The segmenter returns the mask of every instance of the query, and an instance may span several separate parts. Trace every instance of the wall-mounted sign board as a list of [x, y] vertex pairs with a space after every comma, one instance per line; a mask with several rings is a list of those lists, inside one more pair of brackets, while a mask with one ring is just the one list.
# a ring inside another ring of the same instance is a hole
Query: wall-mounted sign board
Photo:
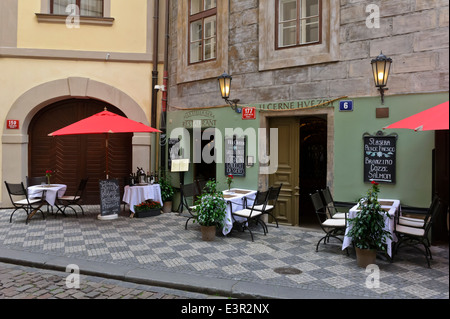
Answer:
[[245, 163], [246, 155], [246, 137], [239, 137], [235, 136], [225, 138], [225, 175], [228, 176], [228, 175], [239, 176], [245, 177], [246, 173], [246, 161]]
[[385, 137], [382, 132], [378, 132], [375, 136], [365, 133], [363, 137], [364, 143], [364, 181], [368, 183], [374, 181], [384, 183], [396, 183], [396, 164], [397, 142], [398, 138], [397, 134], [392, 134]]

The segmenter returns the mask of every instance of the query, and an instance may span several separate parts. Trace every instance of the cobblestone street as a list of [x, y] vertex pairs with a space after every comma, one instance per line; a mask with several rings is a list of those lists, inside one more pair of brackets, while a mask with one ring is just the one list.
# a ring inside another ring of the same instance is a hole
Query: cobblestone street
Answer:
[[67, 288], [66, 283], [66, 278], [72, 274], [62, 272], [52, 271], [8, 264], [0, 263], [0, 299], [207, 299], [209, 296], [201, 294], [186, 292], [158, 287], [148, 286], [89, 276], [80, 275], [80, 283], [79, 288]]

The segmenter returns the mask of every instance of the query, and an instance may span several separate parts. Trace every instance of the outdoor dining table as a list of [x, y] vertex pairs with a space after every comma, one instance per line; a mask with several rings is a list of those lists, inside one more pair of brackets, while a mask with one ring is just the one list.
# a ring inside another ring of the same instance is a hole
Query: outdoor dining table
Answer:
[[134, 208], [135, 205], [138, 205], [147, 200], [152, 200], [158, 202], [163, 206], [160, 184], [149, 184], [147, 185], [125, 186], [124, 191], [123, 201], [130, 205], [130, 211], [135, 213]]
[[[379, 199], [382, 209], [389, 213], [390, 219], [385, 215], [385, 225], [384, 229], [390, 232], [392, 239], [388, 238], [386, 239], [387, 251], [388, 255], [392, 258], [392, 243], [397, 242], [397, 238], [394, 232], [395, 228], [395, 215], [400, 213], [400, 200], [392, 199]], [[342, 250], [344, 250], [351, 245], [352, 241], [351, 237], [347, 236], [348, 232], [351, 230], [351, 226], [348, 222], [343, 243]], [[359, 202], [349, 210], [348, 217], [349, 219], [354, 218], [359, 210]]]
[[[248, 206], [252, 206], [256, 196], [257, 190], [237, 189], [232, 189], [230, 190], [223, 191], [224, 198], [227, 203], [226, 210], [226, 214], [224, 222], [224, 226], [222, 232], [225, 236], [231, 232], [233, 226], [233, 222], [232, 211], [237, 211], [243, 209], [246, 201]], [[239, 219], [237, 218], [241, 218], [237, 216], [233, 218]]]
[[[63, 184], [45, 184], [39, 185], [29, 186], [27, 190], [29, 198], [45, 198], [45, 200], [50, 206], [55, 207], [64, 215], [65, 215], [63, 211], [57, 204], [57, 198], [62, 197], [65, 193], [67, 189], [67, 185]], [[43, 205], [42, 203], [38, 208], [33, 211], [28, 218], [31, 218]]]

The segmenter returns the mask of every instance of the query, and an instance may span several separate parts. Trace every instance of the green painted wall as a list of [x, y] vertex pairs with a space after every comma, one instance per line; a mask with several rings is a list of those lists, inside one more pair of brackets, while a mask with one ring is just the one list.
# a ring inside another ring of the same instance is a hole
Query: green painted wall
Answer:
[[[215, 126], [222, 134], [222, 142], [224, 142], [226, 128], [234, 128], [239, 127], [245, 130], [249, 128], [254, 129], [258, 134], [259, 122], [258, 115], [256, 120], [242, 120], [242, 115], [235, 112], [229, 107], [224, 108], [208, 109], [212, 114], [212, 116], [205, 115], [200, 112], [184, 111], [177, 111], [168, 113], [168, 127], [169, 137], [171, 131], [176, 128], [182, 127], [186, 127], [186, 121], [200, 120], [205, 119], [215, 121]], [[259, 166], [257, 162], [253, 167], [246, 167], [246, 177], [235, 177], [232, 186], [241, 188], [254, 189], [258, 188], [258, 176]], [[219, 189], [223, 190], [227, 188], [225, 172], [224, 155], [223, 153], [221, 163], [217, 163], [216, 172], [216, 176], [218, 183]], [[256, 144], [254, 147], [247, 142], [247, 156], [253, 156], [256, 161], [258, 149]], [[189, 172], [185, 173], [185, 183], [191, 183], [194, 177], [193, 166], [191, 163]], [[172, 173], [172, 182], [174, 186], [179, 184], [179, 173]], [[183, 149], [187, 147], [186, 143], [188, 139], [183, 137], [182, 144]], [[255, 148], [256, 152], [251, 149]], [[205, 126], [202, 129], [209, 127]], [[192, 153], [190, 157], [192, 158]]]
[[[355, 108], [354, 112], [340, 112], [336, 108], [335, 117], [335, 152], [334, 183], [334, 199], [341, 201], [354, 201], [364, 194], [371, 185], [364, 183], [363, 152], [363, 134], [367, 132], [372, 134], [393, 123], [444, 102], [448, 100], [448, 94], [429, 94], [394, 96], [389, 96], [387, 91], [384, 107], [389, 107], [390, 114], [389, 118], [377, 119], [375, 113], [381, 102], [380, 98], [362, 98], [354, 99]], [[397, 133], [399, 137], [397, 143], [397, 157], [396, 174], [397, 180], [396, 184], [381, 184], [381, 197], [400, 199], [403, 205], [423, 207], [428, 207], [431, 201], [432, 183], [432, 151], [434, 147], [434, 132], [415, 132], [411, 130], [402, 129], [392, 130], [384, 130], [385, 134]]]
[[[389, 118], [376, 119], [376, 108], [380, 107], [381, 102], [380, 97], [362, 98], [354, 98], [354, 112], [339, 112], [339, 103], [335, 101], [334, 164], [334, 175], [333, 184], [335, 200], [353, 202], [364, 195], [371, 185], [364, 183], [363, 133], [374, 134], [390, 124], [449, 100], [448, 93], [440, 94], [426, 94], [390, 96], [388, 91], [384, 105], [389, 108], [390, 114]], [[397, 149], [396, 184], [381, 184], [381, 198], [387, 198], [400, 199], [403, 205], [423, 207], [428, 207], [431, 201], [432, 183], [432, 151], [434, 147], [434, 132], [415, 132], [411, 130], [398, 129], [400, 130], [384, 130], [385, 134], [398, 133]], [[209, 117], [201, 114], [189, 113], [190, 111], [177, 111], [168, 113], [168, 129], [169, 135], [173, 128], [186, 126], [186, 120], [190, 121], [208, 118], [214, 121], [216, 127], [225, 135], [225, 128], [241, 127], [242, 129], [253, 128], [257, 132], [260, 122], [258, 112], [256, 120], [242, 121], [241, 114], [237, 114], [229, 108], [207, 109], [211, 113]], [[259, 169], [257, 155], [250, 152], [247, 144], [247, 154], [255, 157], [255, 166], [246, 168], [246, 177], [236, 177], [232, 187], [256, 189], [258, 185], [258, 173]], [[226, 189], [224, 166], [223, 161], [217, 165], [217, 178], [220, 189]], [[193, 177], [192, 163], [189, 171], [185, 175], [185, 183], [192, 182]], [[179, 174], [172, 174], [172, 181], [175, 186], [179, 185]]]

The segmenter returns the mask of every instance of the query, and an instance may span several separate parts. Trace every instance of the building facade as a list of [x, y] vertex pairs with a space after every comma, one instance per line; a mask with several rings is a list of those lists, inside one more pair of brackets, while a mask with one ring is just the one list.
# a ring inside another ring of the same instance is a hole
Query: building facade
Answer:
[[[290, 225], [304, 225], [312, 216], [309, 194], [317, 189], [330, 187], [336, 201], [353, 202], [365, 194], [371, 180], [382, 180], [381, 197], [399, 199], [404, 206], [428, 207], [437, 182], [434, 177], [437, 169], [439, 178], [448, 189], [448, 170], [434, 165], [437, 140], [444, 139], [444, 152], [439, 145], [439, 155], [448, 165], [448, 132], [382, 131], [389, 124], [448, 100], [449, 82], [448, 1], [403, 0], [399, 1], [285, 0], [246, 0], [216, 1], [215, 0], [170, 1], [170, 30], [168, 107], [167, 122], [171, 145], [178, 144], [182, 147], [174, 155], [190, 159], [190, 170], [185, 175], [185, 181], [214, 177], [224, 189], [230, 166], [227, 162], [227, 146], [233, 136], [244, 137], [244, 161], [234, 179], [234, 187], [263, 189], [283, 183], [276, 213], [280, 222]], [[384, 105], [374, 84], [371, 63], [381, 53], [393, 59]], [[385, 161], [390, 168], [367, 159], [365, 136], [379, 137], [379, 141], [395, 140], [392, 150], [396, 156]], [[221, 98], [217, 78], [225, 71], [232, 76], [231, 99], [239, 99], [239, 107], [252, 107], [248, 114], [237, 113]], [[203, 155], [210, 155], [215, 145], [214, 161], [208, 161]], [[271, 169], [271, 164], [276, 164], [276, 170]], [[176, 183], [179, 174], [173, 174]], [[214, 129], [214, 135], [207, 129]]]
[[[99, 203], [98, 180], [105, 178], [105, 161], [107, 155], [110, 163], [110, 177], [123, 179], [139, 167], [149, 171], [156, 171], [157, 136], [148, 134], [119, 134], [110, 140], [109, 153], [105, 154], [105, 136], [47, 137], [50, 133], [83, 118], [107, 109], [113, 112], [154, 127], [158, 125], [156, 95], [158, 91], [153, 89], [156, 82], [162, 83], [162, 74], [164, 22], [158, 19], [159, 15], [164, 16], [164, 2], [148, 0], [136, 0], [131, 7], [127, 1], [113, 0], [75, 1], [45, 0], [8, 0], [0, 2], [0, 118], [3, 123], [0, 156], [2, 181], [13, 183], [25, 182], [27, 176], [44, 176], [46, 170], [53, 170], [52, 182], [68, 184], [68, 193], [75, 193], [80, 179], [89, 176], [86, 199], [88, 203]], [[12, 206], [3, 184], [1, 206], [6, 207]]]

